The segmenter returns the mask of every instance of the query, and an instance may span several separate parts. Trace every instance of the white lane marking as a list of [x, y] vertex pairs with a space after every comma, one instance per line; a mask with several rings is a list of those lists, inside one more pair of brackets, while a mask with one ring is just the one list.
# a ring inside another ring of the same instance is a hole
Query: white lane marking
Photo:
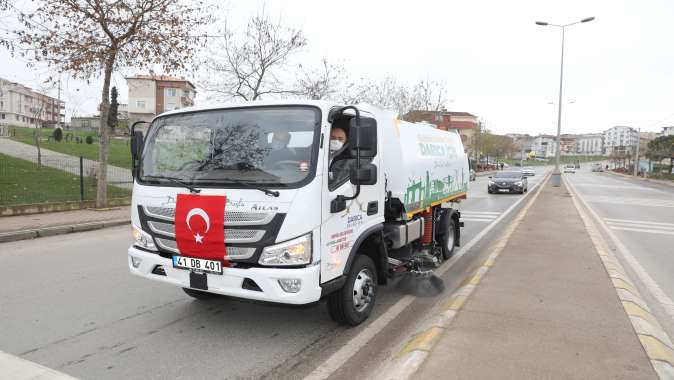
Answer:
[[486, 222], [486, 223], [490, 222], [494, 220], [493, 218], [488, 219], [474, 218], [463, 218], [462, 216], [461, 221], [478, 222]]
[[646, 229], [663, 230], [674, 230], [674, 225], [655, 225], [639, 223], [616, 222], [607, 221], [607, 224], [611, 226], [621, 227], [642, 228]]
[[493, 215], [497, 216], [501, 214], [501, 212], [494, 212], [476, 211], [472, 211], [462, 210], [461, 213], [462, 215], [467, 214], [480, 214], [489, 215]]
[[76, 378], [22, 358], [0, 351], [0, 379], [27, 380], [33, 380], [37, 379], [46, 380], [76, 380]]
[[670, 231], [661, 230], [643, 229], [634, 228], [622, 227], [617, 227], [611, 226], [610, 228], [614, 230], [630, 231], [639, 232], [670, 235], [674, 235], [674, 230]]
[[674, 201], [669, 199], [659, 199], [637, 198], [627, 198], [607, 196], [587, 196], [586, 199], [587, 202], [596, 203], [608, 203], [619, 204], [625, 206], [634, 206], [657, 207], [674, 207]]
[[[366, 344], [375, 336], [390, 322], [398, 316], [416, 297], [410, 296], [404, 296], [383, 314], [354, 337], [309, 374], [304, 380], [313, 380], [326, 379], [343, 365]], [[446, 272], [466, 253], [514, 209], [530, 195], [536, 192], [530, 191], [521, 197], [490, 224], [481, 231], [455, 253], [449, 262], [445, 262], [442, 266], [435, 271], [436, 275], [441, 276]], [[529, 190], [533, 190], [542, 182], [536, 182]]]
[[669, 316], [674, 320], [674, 302], [665, 294], [657, 283], [649, 274], [611, 230], [607, 225], [580, 195], [571, 181], [565, 181], [577, 198], [591, 214], [607, 235], [612, 241], [624, 259], [641, 281], [652, 296], [662, 307]]
[[603, 219], [609, 223], [632, 223], [645, 225], [664, 226], [673, 226], [674, 228], [674, 223], [653, 222], [649, 221], [633, 220], [621, 219], [605, 218]]

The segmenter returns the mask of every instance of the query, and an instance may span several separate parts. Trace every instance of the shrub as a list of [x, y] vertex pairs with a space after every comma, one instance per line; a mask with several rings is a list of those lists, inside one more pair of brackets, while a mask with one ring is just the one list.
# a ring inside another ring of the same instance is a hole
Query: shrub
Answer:
[[62, 129], [58, 128], [57, 128], [55, 129], [54, 130], [52, 136], [56, 142], [61, 142], [63, 138], [63, 133]]
[[93, 142], [93, 137], [90, 135], [88, 135], [87, 137], [86, 135], [85, 142], [88, 144], [92, 144]]

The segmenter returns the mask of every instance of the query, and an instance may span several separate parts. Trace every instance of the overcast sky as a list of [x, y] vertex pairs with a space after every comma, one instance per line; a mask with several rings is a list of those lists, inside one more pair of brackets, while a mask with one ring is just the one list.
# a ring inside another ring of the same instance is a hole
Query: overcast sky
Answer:
[[[674, 0], [551, 1], [544, 0], [400, 1], [343, 0], [338, 2], [301, 0], [231, 1], [223, 6], [222, 15], [241, 25], [264, 5], [271, 17], [287, 25], [302, 28], [310, 43], [298, 59], [310, 63], [317, 63], [324, 57], [343, 64], [355, 77], [381, 78], [388, 74], [410, 83], [425, 78], [446, 81], [449, 110], [470, 112], [478, 116], [496, 133], [556, 133], [556, 106], [558, 94], [561, 28], [535, 26], [537, 20], [563, 24], [594, 16], [597, 20], [568, 28], [566, 35], [564, 87], [564, 103], [574, 102], [564, 107], [562, 133], [600, 132], [614, 125], [626, 125], [658, 132], [663, 125], [674, 125], [674, 21]], [[100, 92], [100, 80], [93, 80], [90, 84], [63, 77], [62, 96], [67, 103], [68, 116], [95, 114]], [[9, 57], [6, 51], [0, 51], [0, 76], [35, 87], [48, 75], [44, 67], [27, 67], [25, 60]], [[113, 84], [119, 88], [124, 103], [127, 90], [123, 76], [137, 73], [130, 68], [114, 76]], [[207, 103], [203, 92], [198, 95], [197, 103]]]

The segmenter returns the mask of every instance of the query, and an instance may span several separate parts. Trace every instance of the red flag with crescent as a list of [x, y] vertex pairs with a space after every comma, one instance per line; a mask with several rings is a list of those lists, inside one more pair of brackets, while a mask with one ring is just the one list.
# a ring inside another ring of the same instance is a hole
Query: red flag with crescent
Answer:
[[206, 196], [190, 194], [178, 194], [176, 204], [175, 221], [175, 236], [178, 249], [181, 255], [198, 258], [222, 261], [227, 265], [224, 237], [224, 214], [226, 202], [226, 196]]

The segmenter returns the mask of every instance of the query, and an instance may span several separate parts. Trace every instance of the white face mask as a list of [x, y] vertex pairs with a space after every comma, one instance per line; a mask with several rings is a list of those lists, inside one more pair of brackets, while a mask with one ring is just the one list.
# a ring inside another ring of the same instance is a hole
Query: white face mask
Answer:
[[329, 148], [331, 152], [333, 152], [337, 151], [343, 147], [343, 142], [340, 141], [335, 139], [331, 139], [330, 142]]

